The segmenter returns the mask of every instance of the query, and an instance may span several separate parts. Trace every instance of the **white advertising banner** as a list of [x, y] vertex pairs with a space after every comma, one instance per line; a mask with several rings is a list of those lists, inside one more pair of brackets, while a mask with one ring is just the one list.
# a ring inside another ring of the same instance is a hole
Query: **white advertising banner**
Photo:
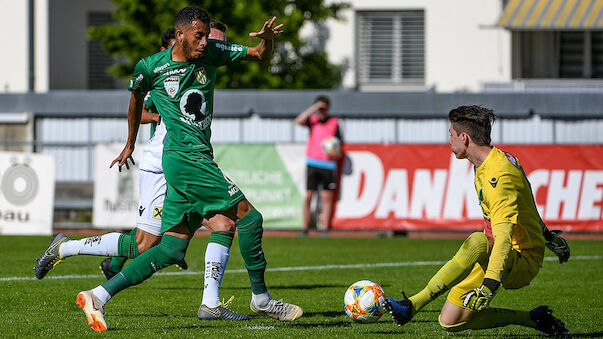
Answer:
[[0, 152], [0, 234], [13, 235], [52, 235], [53, 210], [54, 206], [55, 174], [54, 158], [49, 155], [34, 154], [30, 153]]
[[138, 163], [144, 144], [136, 145], [133, 157], [137, 164], [130, 167], [129, 171], [124, 165], [120, 173], [116, 164], [111, 168], [108, 167], [114, 159], [120, 154], [124, 147], [124, 143], [112, 143], [110, 144], [97, 144], [95, 148], [94, 183], [93, 212], [93, 223], [94, 227], [103, 228], [131, 228], [135, 226], [138, 205], [139, 189], [139, 170]]

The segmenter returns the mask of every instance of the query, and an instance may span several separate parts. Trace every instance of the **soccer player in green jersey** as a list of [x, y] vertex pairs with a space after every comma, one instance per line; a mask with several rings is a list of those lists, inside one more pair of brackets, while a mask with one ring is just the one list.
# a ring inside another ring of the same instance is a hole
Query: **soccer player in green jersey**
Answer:
[[[65, 258], [76, 255], [89, 255], [114, 256], [101, 261], [101, 269], [108, 280], [121, 271], [126, 260], [137, 256], [158, 243], [161, 238], [161, 212], [165, 195], [166, 183], [161, 162], [166, 129], [164, 124], [160, 124], [160, 119], [149, 93], [145, 96], [142, 113], [141, 123], [151, 123], [151, 133], [153, 137], [146, 146], [139, 162], [140, 172], [140, 189], [139, 212], [137, 219], [137, 226], [128, 234], [110, 233], [99, 236], [76, 240], [72, 240], [62, 233], [56, 235], [48, 248], [40, 257], [35, 268], [37, 277], [41, 279], [57, 264]], [[247, 315], [234, 312], [226, 308], [231, 299], [223, 305], [220, 301], [219, 292], [221, 281], [228, 262], [231, 244], [234, 237], [235, 225], [225, 228], [220, 225], [211, 224], [203, 218], [203, 225], [212, 231], [205, 255], [205, 266], [203, 298], [198, 313], [198, 318], [202, 320], [250, 320]], [[211, 20], [209, 39], [226, 41], [226, 28], [225, 24]], [[170, 27], [163, 35], [161, 51], [173, 46], [175, 42], [175, 29]], [[175, 264], [180, 268], [187, 269], [184, 259]]]
[[[164, 185], [153, 185], [141, 182], [140, 189], [139, 214], [137, 217], [137, 226], [130, 231], [129, 236], [123, 236], [120, 243], [125, 245], [119, 247], [127, 248], [129, 250], [122, 250], [124, 256], [114, 256], [106, 259], [101, 262], [100, 267], [106, 278], [109, 279], [119, 272], [123, 267], [128, 258], [128, 254], [135, 257], [137, 253], [124, 253], [131, 252], [130, 247], [135, 241], [138, 248], [137, 252], [142, 253], [158, 243], [160, 239], [159, 227], [155, 225], [157, 221], [160, 223], [161, 219], [158, 219], [155, 205], [163, 205], [156, 200], [163, 201], [163, 197], [165, 193]], [[159, 116], [152, 101], [149, 94], [147, 94], [144, 101], [141, 119], [141, 124], [151, 124], [151, 137], [153, 137], [159, 121]], [[173, 27], [166, 30], [162, 36], [162, 40], [160, 52], [170, 48], [175, 44], [175, 30]], [[161, 148], [156, 151], [149, 150], [149, 154], [154, 156], [158, 160], [150, 162], [161, 163]], [[176, 265], [183, 269], [187, 269], [188, 266], [184, 259]], [[162, 171], [157, 166], [146, 169], [157, 174]], [[163, 141], [159, 140], [154, 140], [155, 148], [159, 148]], [[79, 254], [87, 254], [80, 248], [76, 248]]]
[[92, 290], [80, 292], [75, 301], [84, 310], [89, 325], [96, 331], [106, 331], [107, 327], [104, 317], [104, 306], [109, 299], [123, 289], [143, 282], [155, 272], [175, 263], [184, 258], [188, 243], [204, 217], [216, 229], [230, 229], [234, 226], [238, 229], [240, 249], [248, 271], [252, 287], [251, 309], [254, 313], [263, 314], [279, 320], [290, 321], [298, 318], [304, 313], [299, 306], [275, 300], [269, 295], [264, 279], [266, 263], [261, 244], [263, 230], [261, 214], [249, 203], [239, 188], [220, 171], [213, 159], [213, 151], [210, 143], [214, 82], [217, 67], [243, 60], [264, 61], [271, 56], [275, 37], [282, 32], [282, 25], [274, 25], [277, 17], [265, 22], [260, 32], [251, 32], [249, 36], [261, 38], [260, 43], [253, 48], [208, 39], [210, 18], [207, 13], [199, 8], [187, 7], [180, 11], [175, 18], [176, 45], [172, 48], [143, 59], [137, 64], [129, 88], [132, 93], [129, 111], [129, 136], [124, 150], [110, 165], [128, 166], [134, 147], [139, 125], [144, 95], [149, 92], [167, 128], [167, 135], [163, 157], [163, 168], [168, 185], [162, 217], [162, 239], [159, 244], [134, 259], [131, 264], [108, 281]]

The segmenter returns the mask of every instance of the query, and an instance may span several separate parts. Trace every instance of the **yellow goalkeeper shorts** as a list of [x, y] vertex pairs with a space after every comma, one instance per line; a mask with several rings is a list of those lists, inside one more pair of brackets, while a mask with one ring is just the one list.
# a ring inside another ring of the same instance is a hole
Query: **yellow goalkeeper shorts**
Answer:
[[[515, 250], [512, 250], [505, 264], [505, 268], [502, 277], [502, 284], [505, 289], [517, 289], [528, 285], [538, 273], [543, 261], [544, 252], [544, 248], [540, 249], [535, 249], [525, 250], [521, 253]], [[472, 290], [480, 286], [483, 282], [485, 271], [477, 262], [473, 269], [467, 277], [452, 288], [447, 297], [448, 301], [457, 306], [464, 308], [463, 303], [463, 295]]]

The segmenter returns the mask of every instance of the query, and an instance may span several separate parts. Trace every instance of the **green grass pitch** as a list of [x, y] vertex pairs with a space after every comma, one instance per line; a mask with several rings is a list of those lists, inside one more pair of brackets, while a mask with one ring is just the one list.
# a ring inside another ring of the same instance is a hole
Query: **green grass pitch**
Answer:
[[[298, 304], [304, 309], [305, 315], [295, 322], [283, 323], [267, 318], [255, 316], [248, 322], [202, 322], [195, 317], [202, 295], [202, 262], [207, 238], [200, 237], [193, 239], [186, 256], [190, 275], [172, 266], [140, 285], [125, 290], [107, 304], [106, 315], [109, 331], [102, 336], [122, 338], [160, 337], [197, 338], [213, 337], [218, 338], [371, 338], [395, 336], [402, 338], [436, 338], [449, 336], [438, 325], [438, 313], [446, 297], [441, 297], [427, 306], [408, 324], [402, 327], [395, 326], [387, 313], [376, 324], [356, 324], [343, 313], [342, 302], [346, 288], [355, 281], [369, 279], [381, 284], [387, 295], [399, 298], [399, 288], [411, 294], [422, 288], [443, 262], [453, 255], [463, 241], [458, 239], [362, 238], [286, 238], [268, 237], [264, 239], [264, 248], [268, 262], [267, 283], [273, 297]], [[102, 258], [87, 256], [68, 258], [40, 281], [32, 279], [35, 260], [48, 245], [49, 237], [1, 236], [0, 244], [0, 337], [50, 337], [55, 338], [97, 336], [86, 324], [83, 313], [75, 304], [75, 296], [79, 291], [93, 288], [104, 281], [98, 267]], [[528, 310], [542, 304], [550, 305], [558, 317], [565, 321], [572, 335], [578, 337], [603, 337], [603, 241], [570, 241], [572, 257], [567, 264], [560, 265], [549, 251], [540, 273], [530, 286], [514, 291], [501, 290], [491, 304], [496, 307]], [[223, 280], [221, 294], [226, 299], [234, 295], [233, 310], [248, 314], [251, 290], [235, 238], [226, 274]], [[538, 337], [540, 332], [526, 328], [508, 326], [503, 328], [459, 333], [453, 336], [512, 337]]]

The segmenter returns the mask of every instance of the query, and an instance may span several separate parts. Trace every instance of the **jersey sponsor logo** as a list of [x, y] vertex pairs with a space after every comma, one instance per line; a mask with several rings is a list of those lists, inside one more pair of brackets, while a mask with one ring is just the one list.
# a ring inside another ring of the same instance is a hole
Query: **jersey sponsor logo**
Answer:
[[195, 69], [194, 71], [196, 79], [200, 84], [205, 85], [207, 82], [207, 76], [205, 68], [203, 66], [199, 66], [201, 67]]
[[170, 66], [169, 62], [167, 63], [166, 63], [153, 69], [153, 73], [157, 73], [161, 71]]
[[129, 86], [130, 90], [137, 90], [141, 83], [144, 78], [144, 74], [140, 74], [135, 77], [135, 78], [131, 80]]
[[166, 76], [177, 75], [185, 73], [187, 70], [187, 68], [182, 68], [178, 69], [173, 69], [165, 72], [160, 75], [162, 75]]
[[141, 217], [145, 209], [145, 207], [141, 206], [139, 206], [139, 214]]
[[217, 48], [222, 50], [223, 51], [239, 51], [239, 52], [243, 51], [243, 47], [240, 45], [236, 44], [228, 45], [223, 43], [217, 42], [216, 45]]
[[153, 219], [161, 220], [162, 218], [162, 214], [163, 208], [160, 206], [154, 206], [153, 213]]
[[236, 185], [233, 180], [223, 173], [222, 174], [224, 178], [229, 184], [229, 188], [228, 192], [229, 196], [232, 196], [240, 191], [240, 190]]
[[496, 188], [498, 182], [498, 178], [493, 177], [493, 178], [490, 179], [489, 182], [493, 188]]
[[228, 190], [229, 197], [230, 196], [232, 196], [240, 191], [240, 189], [236, 186], [233, 187]]
[[196, 126], [202, 129], [208, 128], [211, 123], [211, 115], [207, 115], [207, 104], [205, 96], [199, 89], [188, 89], [182, 96], [180, 100], [180, 110], [183, 116], [179, 119], [186, 124]]
[[164, 82], [164, 87], [167, 93], [171, 98], [175, 98], [179, 89], [179, 83], [180, 77], [175, 75], [174, 76], [170, 76], [165, 79]]

